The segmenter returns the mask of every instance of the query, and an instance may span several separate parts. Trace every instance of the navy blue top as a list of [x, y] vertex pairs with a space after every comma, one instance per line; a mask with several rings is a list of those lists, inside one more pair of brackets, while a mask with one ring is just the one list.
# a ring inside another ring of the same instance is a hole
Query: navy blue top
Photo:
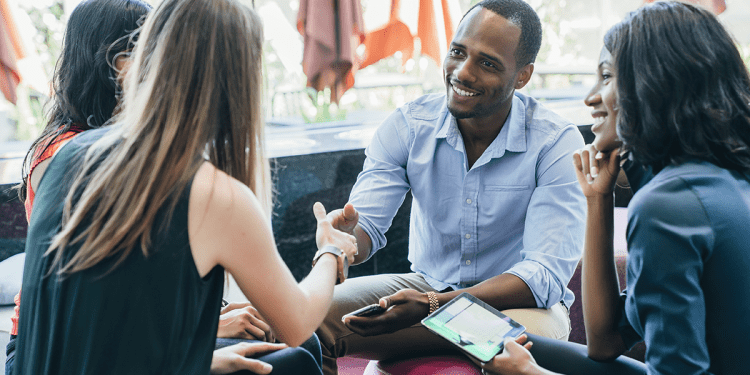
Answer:
[[[619, 327], [628, 347], [644, 339], [647, 347], [645, 359], [649, 374], [734, 374], [747, 373], [747, 363], [744, 356], [750, 353], [750, 219], [750, 176], [727, 170], [707, 162], [695, 161], [665, 168], [638, 190], [630, 203], [627, 236], [628, 245], [627, 292], [623, 309], [627, 320]], [[637, 186], [644, 181], [644, 170], [639, 168], [625, 168]]]
[[[114, 259], [106, 259], [92, 267], [63, 278], [49, 272], [53, 257], [44, 255], [50, 240], [60, 229], [63, 203], [81, 156], [107, 129], [83, 132], [59, 151], [44, 175], [38, 190], [28, 232], [18, 339], [14, 370], [18, 374], [208, 374], [217, 330], [223, 284], [223, 268], [216, 267], [202, 279], [198, 273], [189, 244], [187, 224], [190, 184], [179, 193], [180, 198], [171, 216], [165, 206], [159, 210], [152, 232], [152, 247], [147, 259], [139, 249], [134, 249], [119, 266], [110, 272]], [[73, 245], [66, 248], [64, 257], [70, 257], [80, 246]]]

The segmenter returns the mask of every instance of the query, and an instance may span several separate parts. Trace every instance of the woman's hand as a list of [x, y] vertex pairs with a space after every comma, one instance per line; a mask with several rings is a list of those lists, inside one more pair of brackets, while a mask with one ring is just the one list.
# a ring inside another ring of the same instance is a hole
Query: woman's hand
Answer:
[[220, 349], [214, 351], [210, 371], [211, 374], [227, 374], [242, 370], [247, 370], [256, 374], [269, 374], [272, 370], [272, 365], [249, 357], [261, 355], [283, 349], [289, 347], [285, 344], [257, 343], [240, 343]]
[[608, 152], [599, 152], [591, 143], [582, 149], [575, 151], [573, 155], [573, 161], [578, 181], [582, 188], [585, 196], [589, 198], [613, 193], [615, 184], [620, 168], [620, 163], [619, 148], [613, 150]]
[[316, 202], [313, 207], [313, 211], [317, 221], [316, 242], [319, 249], [329, 245], [334, 246], [342, 250], [343, 254], [338, 260], [338, 274], [341, 283], [345, 280], [343, 258], [344, 256], [348, 258], [348, 264], [354, 264], [354, 257], [357, 253], [356, 237], [350, 234], [341, 231], [335, 228], [332, 222], [330, 215], [327, 215], [324, 207], [320, 202]]
[[270, 325], [268, 325], [257, 310], [249, 303], [231, 303], [223, 308], [221, 312], [217, 336], [221, 338], [231, 338], [250, 339], [271, 342], [275, 341]]
[[524, 334], [514, 340], [510, 338], [506, 338], [504, 342], [504, 349], [502, 353], [497, 355], [490, 361], [482, 365], [483, 374], [495, 374], [510, 375], [515, 374], [524, 375], [553, 374], [553, 373], [540, 367], [535, 360], [529, 351], [532, 345], [532, 341], [527, 341], [527, 336]]

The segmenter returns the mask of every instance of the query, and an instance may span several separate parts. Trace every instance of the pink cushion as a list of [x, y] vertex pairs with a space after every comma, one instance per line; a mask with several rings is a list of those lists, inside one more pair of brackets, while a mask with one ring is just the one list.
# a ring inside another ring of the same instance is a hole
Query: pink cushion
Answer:
[[363, 374], [364, 375], [481, 375], [481, 371], [475, 364], [465, 357], [459, 356], [430, 356], [394, 361], [370, 361]]

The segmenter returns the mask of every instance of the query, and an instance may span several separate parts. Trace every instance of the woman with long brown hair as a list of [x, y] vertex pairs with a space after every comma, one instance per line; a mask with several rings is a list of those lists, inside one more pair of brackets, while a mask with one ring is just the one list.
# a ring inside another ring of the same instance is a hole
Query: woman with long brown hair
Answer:
[[[42, 179], [30, 223], [21, 310], [33, 313], [21, 316], [16, 362], [17, 374], [60, 373], [208, 373], [216, 334], [224, 268], [229, 272], [281, 341], [295, 347], [310, 337], [327, 312], [335, 280], [345, 278], [346, 265], [356, 250], [353, 237], [334, 230], [326, 220], [324, 208], [318, 203], [314, 208], [318, 223], [316, 263], [309, 276], [298, 285], [277, 253], [268, 220], [271, 199], [268, 165], [263, 155], [263, 133], [260, 104], [262, 35], [260, 21], [253, 11], [232, 0], [166, 0], [155, 9], [144, 26], [125, 85], [122, 109], [111, 127], [83, 133], [61, 149]], [[238, 361], [211, 367], [216, 373], [237, 369]]]

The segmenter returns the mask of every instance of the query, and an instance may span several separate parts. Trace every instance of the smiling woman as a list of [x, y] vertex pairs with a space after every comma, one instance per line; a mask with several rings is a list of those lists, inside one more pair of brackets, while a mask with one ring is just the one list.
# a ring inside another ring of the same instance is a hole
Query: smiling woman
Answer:
[[608, 152], [620, 146], [621, 142], [616, 133], [616, 124], [618, 112], [617, 95], [617, 79], [613, 65], [612, 54], [603, 46], [600, 56], [597, 72], [597, 83], [586, 97], [584, 101], [587, 106], [592, 107], [592, 111], [591, 115], [594, 121], [591, 130], [596, 136], [593, 144], [596, 149], [602, 152]]

